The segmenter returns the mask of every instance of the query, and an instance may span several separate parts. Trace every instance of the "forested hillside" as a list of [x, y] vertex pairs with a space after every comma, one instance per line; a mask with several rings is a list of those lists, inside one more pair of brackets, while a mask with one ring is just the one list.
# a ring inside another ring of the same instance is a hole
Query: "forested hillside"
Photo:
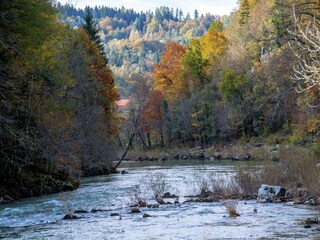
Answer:
[[1, 17], [0, 28], [0, 166], [0, 203], [9, 200], [2, 197], [8, 195], [14, 198], [46, 194], [55, 192], [75, 189], [79, 183], [79, 175], [106, 173], [113, 171], [111, 150], [113, 136], [118, 126], [115, 101], [120, 97], [115, 88], [112, 73], [99, 49], [99, 37], [92, 18], [88, 12], [83, 25], [78, 30], [74, 30], [62, 23], [58, 23], [57, 12], [52, 6], [50, 1], [42, 0], [33, 1], [27, 0], [2, 1], [0, 8]]
[[[153, 64], [159, 62], [161, 53], [165, 48], [166, 42], [172, 40], [176, 41], [182, 44], [187, 44], [190, 39], [204, 35], [207, 31], [211, 23], [217, 17], [210, 14], [200, 15], [196, 9], [191, 18], [189, 13], [184, 13], [179, 9], [175, 9], [164, 7], [157, 8], [154, 12], [150, 11], [146, 12], [137, 12], [132, 9], [127, 9], [123, 7], [119, 9], [102, 6], [99, 7], [89, 8], [100, 28], [101, 38], [105, 45], [106, 56], [119, 86], [122, 97], [127, 97], [131, 95], [133, 75], [138, 74], [150, 78], [149, 73], [153, 71]], [[61, 21], [66, 22], [72, 27], [78, 27], [82, 24], [82, 20], [85, 10], [81, 9], [77, 9], [71, 4], [62, 5], [58, 3], [57, 8], [61, 14]]]

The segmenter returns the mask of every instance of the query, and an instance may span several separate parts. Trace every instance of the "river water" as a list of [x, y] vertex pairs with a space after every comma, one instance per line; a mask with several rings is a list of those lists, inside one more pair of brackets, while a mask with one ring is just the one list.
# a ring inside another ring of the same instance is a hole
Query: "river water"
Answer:
[[[241, 163], [222, 161], [185, 161], [151, 162], [136, 162], [126, 163], [122, 166], [129, 174], [92, 177], [83, 179], [80, 188], [74, 191], [34, 198], [20, 200], [12, 204], [0, 206], [0, 239], [139, 239], [242, 239], [320, 239], [320, 233], [316, 225], [308, 229], [304, 228], [301, 220], [311, 217], [318, 217], [320, 212], [318, 208], [301, 205], [283, 204], [260, 204], [253, 200], [238, 202], [238, 210], [241, 216], [236, 218], [229, 218], [222, 202], [202, 203], [183, 202], [183, 198], [178, 199], [181, 203], [162, 205], [158, 208], [141, 208], [141, 213], [130, 213], [131, 196], [138, 187], [144, 190], [150, 174], [165, 174], [165, 181], [170, 187], [170, 191], [180, 196], [195, 194], [194, 179], [199, 172], [213, 173], [217, 176], [226, 179], [236, 171], [236, 165]], [[86, 210], [88, 213], [75, 214], [81, 218], [73, 220], [63, 220], [64, 214], [78, 209]], [[150, 194], [146, 189], [144, 196], [152, 202]], [[151, 217], [143, 218], [144, 213], [151, 215]], [[110, 216], [115, 212], [120, 216]], [[92, 209], [103, 210], [91, 212]], [[255, 214], [254, 209], [258, 209]]]

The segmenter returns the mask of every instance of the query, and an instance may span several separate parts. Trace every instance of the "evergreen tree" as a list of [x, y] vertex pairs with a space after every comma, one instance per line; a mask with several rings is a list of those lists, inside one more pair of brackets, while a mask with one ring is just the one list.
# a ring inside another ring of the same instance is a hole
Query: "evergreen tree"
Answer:
[[197, 20], [199, 16], [198, 10], [195, 10], [194, 13], [194, 19]]
[[242, 0], [241, 3], [239, 11], [240, 16], [239, 21], [240, 25], [243, 25], [247, 23], [250, 15], [250, 8], [249, 1], [247, 0]]
[[84, 21], [84, 25], [83, 23], [82, 27], [88, 35], [91, 41], [95, 43], [97, 46], [101, 55], [105, 58], [107, 64], [107, 59], [105, 55], [104, 46], [99, 35], [99, 30], [97, 24], [94, 20], [93, 16], [90, 10], [91, 9], [87, 7], [85, 10], [85, 15], [83, 19]]

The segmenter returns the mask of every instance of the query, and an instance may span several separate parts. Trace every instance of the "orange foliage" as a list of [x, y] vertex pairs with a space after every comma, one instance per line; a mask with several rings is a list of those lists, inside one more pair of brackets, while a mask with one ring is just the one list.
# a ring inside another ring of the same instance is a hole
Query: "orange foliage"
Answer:
[[147, 133], [157, 132], [161, 132], [163, 127], [163, 105], [164, 97], [161, 91], [157, 90], [154, 90], [151, 94], [149, 99], [148, 99], [142, 112], [141, 125], [143, 131]]
[[102, 99], [101, 103], [103, 106], [106, 114], [106, 118], [108, 127], [108, 132], [113, 135], [118, 129], [116, 111], [115, 111], [117, 107], [116, 102], [119, 98], [119, 94], [115, 86], [113, 77], [112, 73], [110, 69], [106, 64], [105, 58], [100, 53], [97, 45], [93, 42], [90, 39], [86, 32], [82, 28], [79, 31], [83, 43], [88, 52], [91, 57], [89, 60], [88, 65], [90, 76], [97, 81], [97, 91], [99, 95], [100, 95]]
[[177, 98], [182, 96], [187, 91], [188, 87], [188, 82], [183, 79], [182, 72], [182, 60], [186, 52], [186, 47], [173, 41], [169, 41], [166, 46], [166, 50], [162, 54], [162, 58], [159, 64], [154, 64], [154, 70], [153, 74], [155, 81], [155, 85], [156, 89], [161, 91], [165, 94], [169, 101]]
[[116, 89], [115, 86], [111, 70], [105, 63], [105, 59], [100, 53], [97, 45], [90, 40], [89, 37], [83, 29], [80, 29], [79, 31], [83, 42], [89, 53], [93, 57], [89, 63], [90, 71], [91, 76], [95, 78], [99, 84], [98, 85], [98, 91], [103, 98], [107, 101], [105, 107], [107, 111], [110, 111], [110, 107], [115, 104], [116, 101], [119, 100], [119, 94]]

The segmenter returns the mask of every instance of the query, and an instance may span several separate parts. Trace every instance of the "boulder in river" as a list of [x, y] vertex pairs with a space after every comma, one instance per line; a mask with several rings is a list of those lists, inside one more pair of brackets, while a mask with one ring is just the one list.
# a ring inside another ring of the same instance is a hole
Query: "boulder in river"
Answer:
[[171, 194], [170, 192], [166, 192], [162, 197], [163, 198], [176, 198], [179, 197], [174, 194]]
[[63, 220], [70, 220], [79, 219], [79, 217], [75, 215], [71, 214], [66, 214], [63, 218]]
[[313, 196], [309, 197], [308, 197], [307, 201], [305, 201], [305, 204], [312, 205], [312, 206], [319, 205], [317, 197]]
[[109, 215], [113, 217], [114, 216], [120, 216], [120, 214], [118, 213], [112, 213]]
[[284, 199], [285, 197], [286, 192], [286, 188], [285, 188], [281, 186], [277, 186], [262, 184], [258, 191], [258, 196], [257, 198], [258, 202], [272, 202], [276, 199]]
[[74, 211], [74, 213], [79, 214], [90, 213], [88, 211], [81, 209], [77, 209], [79, 210]]

